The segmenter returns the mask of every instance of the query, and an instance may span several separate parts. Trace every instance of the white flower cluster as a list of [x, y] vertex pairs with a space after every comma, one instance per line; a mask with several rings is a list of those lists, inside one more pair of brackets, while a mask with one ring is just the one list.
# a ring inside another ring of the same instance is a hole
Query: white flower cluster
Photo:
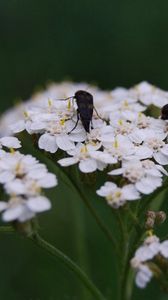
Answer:
[[18, 220], [19, 222], [23, 222], [34, 217], [36, 213], [42, 212], [46, 210], [50, 209], [51, 205], [49, 199], [42, 194], [42, 189], [49, 188], [53, 187], [57, 185], [57, 180], [55, 175], [48, 172], [46, 166], [42, 164], [31, 155], [26, 155], [22, 154], [18, 151], [13, 150], [21, 147], [20, 141], [15, 137], [4, 137], [0, 139], [0, 147], [10, 148], [12, 150], [9, 152], [2, 149], [0, 151], [0, 183], [3, 188], [5, 194], [7, 194], [8, 201], [0, 201], [0, 211], [4, 213], [2, 213], [2, 220], [8, 222]]
[[155, 274], [155, 272], [156, 272], [154, 268], [152, 270], [152, 266], [151, 263], [157, 255], [161, 256], [164, 259], [168, 260], [168, 240], [166, 240], [162, 242], [160, 242], [158, 237], [154, 235], [151, 236], [146, 238], [143, 245], [138, 248], [135, 253], [135, 256], [132, 258], [131, 263], [132, 268], [136, 270], [136, 276], [135, 280], [136, 284], [139, 288], [145, 288], [147, 284]]
[[[135, 200], [141, 197], [141, 194], [150, 194], [157, 188], [162, 185], [163, 175], [168, 175], [163, 166], [168, 164], [168, 146], [167, 142], [168, 128], [166, 121], [145, 115], [145, 111], [149, 105], [154, 105], [159, 108], [168, 103], [168, 92], [161, 90], [144, 81], [131, 89], [119, 88], [109, 91], [103, 91], [97, 88], [84, 83], [80, 84], [76, 84], [65, 82], [61, 84], [54, 84], [48, 87], [46, 91], [38, 94], [27, 102], [26, 101], [24, 109], [23, 104], [18, 108], [13, 119], [21, 120], [11, 125], [7, 115], [3, 118], [1, 124], [4, 131], [6, 127], [2, 124], [10, 124], [10, 129], [14, 134], [25, 130], [30, 134], [36, 134], [38, 138], [38, 147], [51, 153], [55, 153], [59, 149], [65, 152], [66, 157], [57, 161], [61, 166], [66, 167], [71, 165], [78, 164], [80, 171], [86, 173], [90, 173], [97, 170], [101, 171], [107, 167], [112, 170], [107, 174], [111, 176], [111, 180], [107, 181], [96, 193], [105, 198], [112, 207], [117, 208], [122, 205], [127, 201]], [[88, 90], [93, 95], [95, 107], [102, 119], [98, 118], [97, 114], [94, 111], [90, 132], [86, 133], [80, 120], [77, 127], [73, 131], [77, 118], [77, 106], [75, 102], [71, 100], [63, 101], [57, 99], [73, 96], [77, 90]], [[117, 185], [113, 182], [116, 175], [120, 175], [120, 178], [124, 178], [124, 186], [119, 179]], [[24, 112], [24, 119], [19, 118], [20, 111]]]

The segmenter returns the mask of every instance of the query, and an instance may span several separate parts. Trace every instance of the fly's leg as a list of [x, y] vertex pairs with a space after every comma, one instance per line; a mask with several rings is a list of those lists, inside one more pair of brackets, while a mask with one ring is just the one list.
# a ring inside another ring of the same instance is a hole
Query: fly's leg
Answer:
[[75, 125], [72, 129], [72, 130], [67, 133], [69, 134], [76, 129], [77, 126], [79, 121], [80, 117], [79, 111], [77, 109], [77, 120]]
[[103, 120], [104, 121], [106, 120], [102, 118], [99, 114], [95, 107], [93, 105], [93, 108], [97, 115], [99, 119]]

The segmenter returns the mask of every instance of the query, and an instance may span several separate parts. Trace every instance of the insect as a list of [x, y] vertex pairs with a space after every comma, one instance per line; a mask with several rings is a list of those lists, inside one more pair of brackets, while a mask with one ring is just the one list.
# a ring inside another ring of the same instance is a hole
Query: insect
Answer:
[[161, 119], [166, 120], [168, 120], [168, 104], [167, 104], [163, 106], [161, 110]]
[[89, 92], [82, 90], [77, 90], [79, 91], [75, 92], [74, 96], [69, 97], [64, 99], [58, 99], [61, 100], [75, 99], [77, 104], [77, 119], [76, 123], [74, 127], [69, 133], [71, 133], [77, 126], [80, 119], [86, 132], [90, 133], [90, 129], [92, 122], [93, 111], [94, 109], [99, 118], [101, 118], [98, 113], [94, 106], [93, 101], [93, 97]]

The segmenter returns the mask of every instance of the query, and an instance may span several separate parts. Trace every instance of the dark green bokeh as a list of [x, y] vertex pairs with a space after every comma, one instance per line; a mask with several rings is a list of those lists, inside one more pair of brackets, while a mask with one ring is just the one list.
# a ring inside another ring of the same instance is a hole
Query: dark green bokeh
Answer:
[[0, 60], [1, 72], [0, 78], [1, 86], [0, 91], [1, 109], [6, 108], [14, 98], [27, 98], [37, 86], [42, 85], [49, 80], [54, 80], [58, 81], [68, 78], [78, 81], [85, 80], [91, 82], [97, 82], [102, 88], [112, 88], [119, 85], [130, 86], [142, 80], [147, 80], [168, 90], [168, 61], [167, 57], [168, 49], [168, 39], [167, 35], [168, 23], [167, 13], [168, 5], [167, 0], [140, 0], [115, 1], [111, 0], [75, 0], [71, 1], [65, 0], [32, 1], [18, 0], [1, 0], [0, 5]]
[[[143, 0], [139, 1], [135, 0], [120, 1], [108, 0], [103, 1], [97, 0], [54, 0], [42, 1], [9, 0], [0, 0], [0, 112], [7, 108], [18, 99], [28, 98], [36, 88], [44, 86], [47, 81], [60, 81], [68, 78], [77, 81], [95, 82], [101, 87], [107, 89], [122, 85], [128, 87], [142, 80], [146, 80], [165, 89], [168, 89], [168, 39], [167, 35], [168, 23], [168, 2], [164, 0]], [[61, 265], [53, 260], [26, 240], [17, 236], [1, 235], [0, 260], [1, 271], [0, 300], [63, 300], [80, 299], [82, 287], [78, 280]], [[74, 212], [74, 207], [78, 204], [80, 212], [83, 211], [84, 227], [82, 242], [85, 241], [90, 264], [90, 272], [93, 279], [105, 293], [115, 300], [115, 294], [111, 295], [111, 286], [115, 287], [115, 271], [113, 267], [113, 261], [110, 257], [111, 248], [84, 206], [77, 202], [79, 199], [73, 198], [62, 183], [57, 191], [52, 193], [53, 210], [43, 215], [40, 220], [42, 234], [74, 259], [78, 260], [78, 247], [80, 247], [79, 233], [77, 227], [80, 214]], [[154, 299], [164, 300], [168, 299], [152, 283], [147, 291], [136, 291], [134, 299]], [[106, 209], [99, 203], [98, 210], [106, 220]]]

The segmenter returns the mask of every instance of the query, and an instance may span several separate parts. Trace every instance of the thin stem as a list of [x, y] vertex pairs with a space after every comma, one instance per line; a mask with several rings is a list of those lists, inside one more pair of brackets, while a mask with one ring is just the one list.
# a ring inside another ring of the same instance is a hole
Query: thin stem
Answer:
[[132, 298], [133, 289], [134, 283], [134, 275], [135, 275], [133, 270], [131, 268], [129, 260], [129, 256], [128, 254], [127, 261], [127, 262], [125, 266], [125, 272], [123, 280], [123, 284], [121, 288], [122, 288], [121, 296], [121, 300], [131, 300]]
[[[81, 267], [85, 266], [84, 267], [85, 272], [86, 271], [89, 276], [91, 272], [90, 271], [89, 261], [87, 240], [85, 238], [85, 232], [86, 228], [85, 219], [85, 211], [81, 208], [84, 208], [80, 206], [82, 205], [81, 201], [76, 201], [76, 203], [73, 208], [72, 215], [73, 213], [73, 222], [75, 223], [74, 230], [74, 235], [77, 251], [77, 256], [78, 260], [77, 260]], [[90, 299], [90, 295], [89, 295], [87, 290], [83, 287], [83, 290], [81, 287], [80, 290], [81, 295], [80, 298], [81, 300]]]
[[127, 257], [129, 248], [128, 231], [126, 221], [126, 216], [125, 214], [126, 212], [127, 211], [122, 208], [121, 208], [117, 210], [116, 211], [112, 210], [113, 214], [115, 211], [115, 215], [117, 218], [118, 223], [120, 230], [120, 235], [121, 239], [120, 239], [119, 258], [120, 258], [119, 261], [120, 262], [118, 268], [119, 266], [119, 279], [118, 298], [119, 300], [123, 300], [123, 288], [125, 277], [125, 268], [127, 261]]
[[77, 276], [77, 278], [81, 280], [81, 281], [94, 297], [94, 299], [101, 300], [105, 300], [104, 296], [101, 293], [98, 289], [87, 276], [81, 268], [67, 256], [55, 247], [46, 241], [37, 234], [36, 234], [29, 238], [35, 243], [35, 244], [46, 251], [51, 255], [58, 259], [70, 270]]
[[[142, 232], [142, 228], [139, 222], [137, 217], [132, 211], [129, 206], [128, 211], [129, 215], [131, 218], [133, 225], [134, 225], [138, 235], [139, 234]], [[131, 225], [132, 227], [132, 224]]]

